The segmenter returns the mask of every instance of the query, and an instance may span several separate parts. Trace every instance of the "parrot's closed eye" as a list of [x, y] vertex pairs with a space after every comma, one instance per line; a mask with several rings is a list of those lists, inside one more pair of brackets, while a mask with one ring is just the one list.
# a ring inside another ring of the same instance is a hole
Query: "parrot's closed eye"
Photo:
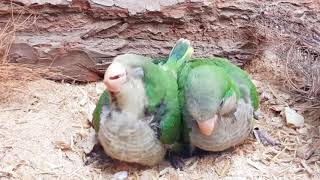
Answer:
[[220, 105], [219, 103], [220, 108], [223, 106], [224, 102], [224, 100], [221, 100]]
[[143, 78], [144, 76], [144, 72], [143, 68], [139, 67], [137, 67], [133, 69], [133, 76], [137, 78]]

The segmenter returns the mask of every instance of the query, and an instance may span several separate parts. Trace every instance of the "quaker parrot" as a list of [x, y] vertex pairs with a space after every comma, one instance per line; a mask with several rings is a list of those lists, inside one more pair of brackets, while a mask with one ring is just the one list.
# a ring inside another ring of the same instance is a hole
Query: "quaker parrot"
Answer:
[[211, 151], [215, 152], [224, 150], [242, 143], [248, 136], [252, 130], [254, 124], [253, 113], [259, 108], [259, 100], [256, 88], [248, 76], [244, 71], [227, 60], [222, 58], [209, 58], [195, 59], [193, 58], [185, 64], [178, 75], [179, 94], [181, 106], [183, 112], [184, 132], [184, 139], [186, 144], [190, 144], [191, 154], [197, 148], [207, 151]]
[[138, 55], [132, 54], [125, 54], [116, 57], [106, 71], [103, 82], [107, 88], [100, 97], [93, 113], [93, 127], [97, 133], [98, 139], [103, 148], [106, 153], [113, 158], [124, 161], [137, 163], [142, 165], [151, 166], [156, 164], [163, 160], [167, 150], [172, 151], [180, 147], [179, 142], [182, 138], [182, 124], [180, 106], [178, 96], [177, 73], [184, 61], [190, 57], [193, 51], [188, 40], [180, 39], [176, 44], [172, 50], [167, 61], [162, 64], [153, 64], [152, 59]]

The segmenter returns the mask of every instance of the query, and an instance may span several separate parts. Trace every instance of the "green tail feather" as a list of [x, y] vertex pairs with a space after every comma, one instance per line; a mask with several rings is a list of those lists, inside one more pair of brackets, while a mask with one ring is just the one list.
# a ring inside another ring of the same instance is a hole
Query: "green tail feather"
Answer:
[[165, 67], [166, 66], [175, 72], [177, 72], [182, 65], [189, 59], [190, 59], [193, 52], [193, 48], [192, 48], [189, 40], [181, 38], [182, 39], [179, 39], [171, 51], [167, 62], [165, 63]]

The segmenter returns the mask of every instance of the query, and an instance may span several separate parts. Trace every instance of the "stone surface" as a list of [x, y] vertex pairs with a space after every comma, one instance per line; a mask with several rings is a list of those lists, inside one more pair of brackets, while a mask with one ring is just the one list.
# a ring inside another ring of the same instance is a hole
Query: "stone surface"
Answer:
[[304, 124], [304, 117], [296, 112], [296, 111], [288, 107], [285, 107], [284, 112], [287, 124], [289, 125], [293, 125], [295, 127], [302, 127]]
[[[81, 63], [61, 63], [58, 68], [68, 80], [83, 81], [95, 81], [100, 78], [109, 62], [117, 55], [130, 52], [153, 57], [160, 56], [167, 56], [171, 48], [179, 38], [188, 38], [192, 43], [195, 57], [208, 57], [215, 56], [226, 57], [236, 64], [242, 66], [261, 55], [267, 38], [265, 32], [260, 30], [261, 25], [267, 26], [270, 30], [275, 29], [279, 30], [285, 35], [296, 34], [300, 32], [305, 32], [298, 36], [302, 45], [316, 47], [320, 45], [319, 31], [320, 27], [320, 19], [318, 15], [320, 10], [320, 4], [312, 1], [304, 2], [291, 0], [283, 2], [271, 3], [266, 0], [261, 1], [255, 0], [217, 1], [201, 0], [192, 1], [176, 0], [144, 0], [140, 1], [126, 0], [110, 0], [106, 1], [94, 0], [90, 1], [86, 0], [50, 1], [30, 0], [16, 0], [17, 4], [25, 4], [28, 9], [21, 16], [21, 5], [13, 6], [7, 1], [0, 1], [0, 28], [5, 26], [13, 14], [15, 18], [20, 15], [20, 20], [24, 20], [33, 12], [37, 12], [36, 18], [30, 18], [26, 21], [28, 25], [16, 33], [15, 43], [24, 43], [33, 48], [34, 54], [38, 55], [38, 60], [22, 58], [18, 56], [11, 56], [10, 62], [32, 64], [39, 67], [39, 62], [50, 65], [56, 56], [63, 57], [74, 51], [82, 51], [88, 55], [85, 63], [81, 59]], [[79, 77], [73, 73], [80, 70], [83, 74]], [[91, 74], [89, 79], [85, 79], [87, 73]], [[32, 54], [22, 55], [28, 57]], [[61, 79], [61, 75], [55, 79]], [[67, 69], [62, 71], [61, 68]]]

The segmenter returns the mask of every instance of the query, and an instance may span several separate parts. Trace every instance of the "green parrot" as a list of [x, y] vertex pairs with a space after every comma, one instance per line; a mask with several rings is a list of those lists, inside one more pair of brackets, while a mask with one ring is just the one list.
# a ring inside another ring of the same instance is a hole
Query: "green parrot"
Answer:
[[244, 71], [227, 60], [222, 58], [211, 58], [195, 59], [193, 58], [184, 65], [178, 75], [179, 97], [183, 114], [184, 130], [183, 134], [185, 143], [191, 145], [190, 154], [194, 151], [196, 147], [206, 151], [221, 151], [237, 145], [243, 142], [248, 136], [252, 130], [254, 124], [253, 113], [259, 108], [259, 100], [256, 88], [248, 76]]
[[100, 143], [106, 153], [113, 158], [124, 161], [137, 163], [142, 165], [151, 166], [156, 164], [163, 160], [167, 150], [172, 151], [180, 147], [179, 143], [182, 139], [182, 124], [180, 106], [178, 96], [177, 73], [186, 59], [190, 58], [193, 51], [189, 41], [180, 38], [172, 50], [167, 61], [162, 64], [157, 64], [153, 63], [151, 58], [133, 54], [125, 54], [116, 57], [106, 71], [103, 81], [107, 89], [100, 97], [93, 113], [93, 118], [92, 123], [98, 137]]

